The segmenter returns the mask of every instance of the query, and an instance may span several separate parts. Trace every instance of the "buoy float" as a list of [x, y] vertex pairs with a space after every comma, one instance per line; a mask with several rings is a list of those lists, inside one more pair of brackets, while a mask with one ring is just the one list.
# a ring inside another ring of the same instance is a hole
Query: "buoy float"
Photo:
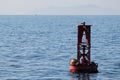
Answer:
[[[90, 56], [91, 47], [90, 38], [91, 38], [90, 33], [91, 35], [91, 25], [85, 25], [85, 22], [84, 22], [82, 23], [80, 24], [82, 25], [78, 25], [78, 35], [77, 50], [77, 59], [73, 58], [70, 59], [70, 72], [74, 73], [77, 72], [82, 72], [93, 73], [97, 73], [98, 71], [98, 64], [94, 62], [91, 62], [91, 56], [90, 58], [91, 54]], [[86, 39], [83, 39], [84, 38]]]

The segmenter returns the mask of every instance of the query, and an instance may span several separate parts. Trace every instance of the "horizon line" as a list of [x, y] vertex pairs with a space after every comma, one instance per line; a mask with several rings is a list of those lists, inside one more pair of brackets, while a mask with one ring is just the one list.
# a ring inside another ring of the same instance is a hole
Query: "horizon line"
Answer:
[[105, 15], [107, 14], [89, 14], [91, 15], [85, 14], [79, 14], [81, 15], [75, 14], [64, 14], [66, 15], [62, 14], [0, 14], [0, 16], [120, 16], [119, 14], [112, 14], [114, 15], [109, 14]]

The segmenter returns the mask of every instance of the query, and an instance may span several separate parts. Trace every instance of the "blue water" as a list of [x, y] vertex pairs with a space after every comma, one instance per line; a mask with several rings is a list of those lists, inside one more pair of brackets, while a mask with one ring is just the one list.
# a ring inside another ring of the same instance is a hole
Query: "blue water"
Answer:
[[[0, 80], [120, 80], [120, 16], [0, 16]], [[77, 46], [76, 48], [77, 40], [77, 25], [84, 21], [86, 21], [86, 24], [88, 24], [92, 25], [91, 35], [92, 47], [91, 53], [92, 61], [95, 61], [99, 66], [99, 73], [95, 74], [71, 74], [69, 71], [69, 62], [70, 58], [76, 58]]]

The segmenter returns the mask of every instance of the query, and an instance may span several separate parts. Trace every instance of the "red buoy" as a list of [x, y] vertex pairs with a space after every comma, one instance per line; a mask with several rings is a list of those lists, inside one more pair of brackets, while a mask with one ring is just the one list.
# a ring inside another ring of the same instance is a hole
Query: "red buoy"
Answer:
[[78, 25], [78, 36], [77, 51], [77, 59], [72, 58], [70, 61], [70, 70], [72, 73], [79, 72], [84, 72], [93, 73], [98, 72], [98, 64], [94, 62], [91, 62], [90, 52], [91, 48], [90, 38], [92, 37], [90, 35], [91, 31], [91, 25], [85, 25], [85, 22], [84, 22], [80, 25]]

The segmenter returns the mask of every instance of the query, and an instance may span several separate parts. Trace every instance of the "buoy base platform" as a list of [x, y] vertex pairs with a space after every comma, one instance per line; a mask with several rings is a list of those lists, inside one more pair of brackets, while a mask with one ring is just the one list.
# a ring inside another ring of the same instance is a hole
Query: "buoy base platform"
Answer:
[[88, 65], [84, 65], [80, 64], [76, 66], [70, 65], [70, 66], [69, 69], [70, 67], [70, 72], [75, 73], [98, 73], [98, 65], [96, 63], [92, 62], [92, 63]]
[[97, 73], [98, 71], [98, 64], [94, 62], [90, 62], [90, 63], [87, 62], [81, 63], [76, 59], [72, 58], [70, 61], [70, 67], [69, 65], [70, 71], [70, 72], [75, 73], [79, 72], [82, 73]]

